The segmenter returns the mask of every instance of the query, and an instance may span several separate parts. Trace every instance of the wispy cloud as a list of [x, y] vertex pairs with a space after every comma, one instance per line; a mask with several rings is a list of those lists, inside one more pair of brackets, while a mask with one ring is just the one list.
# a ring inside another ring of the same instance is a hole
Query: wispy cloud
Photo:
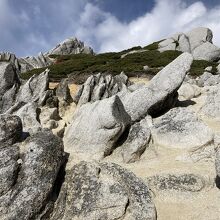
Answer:
[[[219, 22], [220, 18], [220, 7], [216, 7], [212, 9], [208, 9], [202, 2], [198, 2], [188, 5], [183, 1], [179, 0], [175, 1], [169, 0], [157, 0], [155, 6], [151, 12], [147, 12], [142, 16], [128, 23], [122, 23], [112, 15], [104, 12], [92, 4], [88, 4], [82, 14], [84, 18], [87, 17], [87, 20], [83, 19], [79, 22], [81, 23], [80, 27], [76, 32], [78, 36], [87, 41], [91, 39], [98, 50], [102, 52], [107, 51], [118, 51], [132, 46], [141, 45], [146, 45], [154, 41], [162, 39], [172, 34], [172, 33], [188, 31], [194, 27], [203, 26], [211, 28], [215, 35], [214, 42], [220, 46], [220, 24]], [[97, 16], [98, 15], [102, 18], [99, 22], [93, 23], [92, 18]]]
[[5, 50], [17, 53], [19, 55], [34, 55], [39, 52], [48, 50], [57, 43], [68, 37], [75, 36], [95, 48], [96, 52], [113, 51], [118, 51], [130, 47], [138, 45], [146, 45], [154, 41], [159, 40], [177, 32], [184, 32], [199, 26], [205, 26], [211, 28], [214, 33], [214, 42], [220, 46], [220, 4], [214, 8], [206, 7], [203, 3], [199, 1], [192, 4], [186, 4], [184, 0], [156, 0], [154, 8], [150, 11], [139, 17], [129, 22], [123, 22], [118, 19], [112, 14], [102, 10], [99, 6], [101, 0], [61, 0], [40, 0], [36, 1], [28, 0], [19, 1], [15, 0], [0, 0], [0, 27], [1, 31], [0, 38], [0, 50]]

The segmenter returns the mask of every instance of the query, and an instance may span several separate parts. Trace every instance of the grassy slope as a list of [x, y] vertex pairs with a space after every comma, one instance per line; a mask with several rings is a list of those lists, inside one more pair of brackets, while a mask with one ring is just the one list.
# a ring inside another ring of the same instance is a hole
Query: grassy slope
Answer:
[[[142, 48], [138, 46], [116, 53], [106, 53], [95, 55], [80, 54], [74, 55], [59, 56], [53, 55], [51, 57], [56, 59], [56, 63], [48, 67], [50, 70], [50, 77], [53, 79], [58, 80], [70, 74], [76, 77], [80, 77], [84, 78], [91, 74], [100, 72], [105, 73], [109, 73], [114, 75], [124, 71], [128, 76], [132, 76], [144, 73], [143, 66], [148, 65], [151, 69], [151, 73], [155, 75], [158, 71], [158, 68], [165, 66], [181, 54], [181, 52], [177, 51], [166, 51], [161, 53], [157, 50], [159, 41]], [[202, 61], [194, 61], [191, 71], [191, 75], [201, 75], [204, 71], [207, 66], [213, 66], [213, 72], [216, 72], [216, 68], [217, 64], [212, 62]], [[35, 74], [39, 74], [47, 68], [42, 68], [40, 69], [35, 69], [26, 73], [22, 73], [22, 78], [26, 79]], [[129, 54], [123, 58], [120, 56], [134, 50], [142, 50], [149, 50], [139, 53]]]

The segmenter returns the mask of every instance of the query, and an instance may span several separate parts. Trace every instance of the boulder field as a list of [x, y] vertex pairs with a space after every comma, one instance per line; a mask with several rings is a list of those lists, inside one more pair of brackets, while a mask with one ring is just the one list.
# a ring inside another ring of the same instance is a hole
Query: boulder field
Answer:
[[[120, 75], [96, 74], [89, 77], [72, 95], [68, 79], [64, 79], [53, 90], [49, 86], [49, 68], [38, 75], [34, 75], [25, 81], [20, 78], [19, 59], [7, 53], [4, 54], [4, 61], [0, 61], [0, 219], [7, 220], [116, 220], [216, 220], [220, 219], [220, 97], [220, 84], [219, 75], [212, 75], [207, 67], [202, 76], [192, 77], [188, 75], [198, 47], [209, 42], [211, 45], [212, 35], [208, 29], [198, 29], [186, 34], [181, 34], [160, 43], [160, 48], [164, 50], [171, 47], [176, 37], [179, 42], [178, 47], [186, 51], [165, 67], [146, 83], [132, 82], [123, 71]], [[73, 39], [57, 46], [48, 53], [53, 54], [92, 53], [92, 50]]]

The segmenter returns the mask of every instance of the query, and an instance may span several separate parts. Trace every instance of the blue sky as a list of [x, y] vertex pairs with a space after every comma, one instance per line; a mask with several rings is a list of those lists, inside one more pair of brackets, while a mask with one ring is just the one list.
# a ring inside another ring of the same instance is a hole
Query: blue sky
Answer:
[[0, 0], [0, 27], [1, 31], [0, 38], [0, 51], [11, 51], [19, 56], [36, 55], [41, 51], [44, 52], [50, 49], [58, 43], [69, 37], [76, 37], [85, 42], [89, 45], [94, 48], [96, 52], [115, 51], [138, 45], [146, 45], [154, 41], [159, 40], [174, 33], [187, 31], [195, 27], [204, 26], [211, 28], [215, 34], [214, 42], [220, 46], [220, 0], [205, 0], [201, 1], [189, 0], [95, 0]]

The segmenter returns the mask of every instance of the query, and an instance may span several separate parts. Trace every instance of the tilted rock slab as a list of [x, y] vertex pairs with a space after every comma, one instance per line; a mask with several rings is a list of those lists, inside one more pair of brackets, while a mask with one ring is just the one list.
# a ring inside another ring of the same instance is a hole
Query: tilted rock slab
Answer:
[[139, 121], [143, 118], [148, 114], [155, 115], [164, 110], [172, 107], [175, 103], [178, 95], [177, 91], [181, 85], [187, 73], [190, 69], [193, 59], [192, 55], [188, 53], [184, 53], [168, 65], [162, 70], [150, 81], [148, 85], [136, 90], [133, 92], [122, 95], [121, 99], [126, 111], [131, 117], [132, 121]]
[[81, 162], [73, 167], [70, 171], [67, 172], [63, 186], [62, 186], [60, 194], [54, 208], [54, 212], [52, 215], [51, 220], [60, 220], [73, 219], [71, 220], [87, 219], [91, 220], [104, 219], [111, 220], [116, 219], [131, 220], [129, 219], [142, 220], [156, 220], [156, 211], [150, 195], [150, 193], [146, 185], [132, 173], [115, 164], [109, 163], [95, 163]]
[[127, 126], [130, 122], [130, 118], [126, 112], [120, 100], [117, 96], [113, 96], [113, 97], [92, 103], [85, 104], [79, 108], [75, 114], [73, 119], [69, 126], [66, 129], [64, 137], [64, 142], [65, 150], [72, 155], [80, 158], [84, 160], [89, 159], [100, 159], [109, 154], [113, 149], [115, 143], [122, 134]]

